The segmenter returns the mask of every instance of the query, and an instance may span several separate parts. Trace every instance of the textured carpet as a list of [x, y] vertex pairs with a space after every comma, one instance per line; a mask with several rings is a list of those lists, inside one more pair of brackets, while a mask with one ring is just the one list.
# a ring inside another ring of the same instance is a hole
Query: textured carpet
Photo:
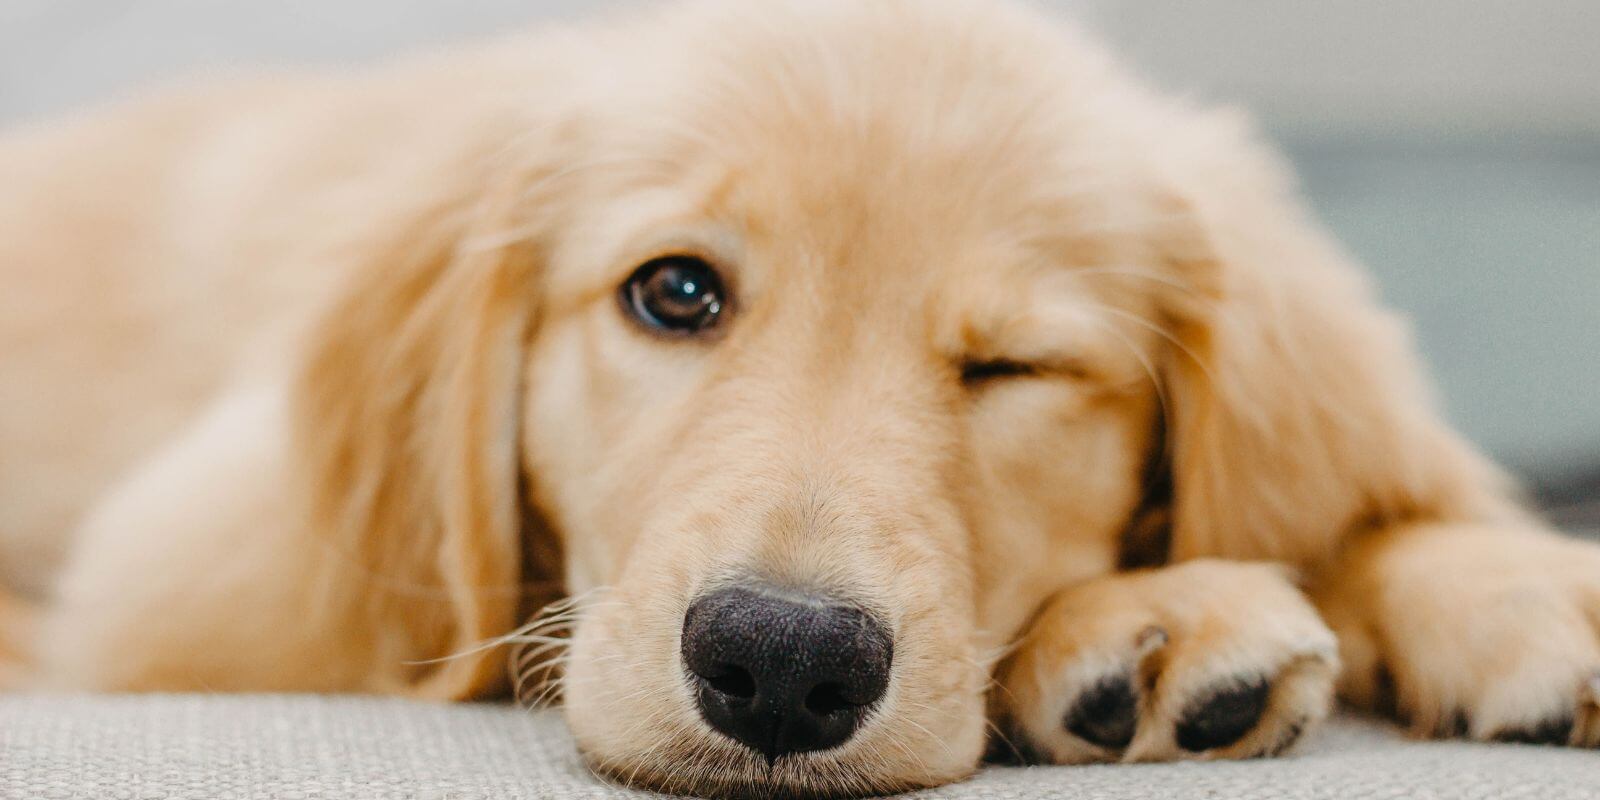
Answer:
[[[648, 797], [599, 782], [584, 769], [558, 716], [493, 705], [439, 705], [359, 697], [269, 696], [0, 696], [0, 796], [9, 800], [232, 800], [246, 798], [281, 800], [498, 800]], [[914, 795], [929, 800], [1021, 800], [1025, 798], [1092, 798], [1100, 800], [1167, 798], [1327, 798], [1331, 800], [1462, 798], [1600, 798], [1600, 754], [1550, 747], [1411, 742], [1380, 724], [1342, 718], [1320, 731], [1289, 757], [1272, 760], [1128, 766], [992, 768], [967, 782]]]

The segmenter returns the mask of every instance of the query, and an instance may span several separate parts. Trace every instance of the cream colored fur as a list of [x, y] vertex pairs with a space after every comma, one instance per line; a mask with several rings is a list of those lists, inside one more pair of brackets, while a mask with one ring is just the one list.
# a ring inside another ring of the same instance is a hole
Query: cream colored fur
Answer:
[[[1496, 471], [1437, 418], [1400, 323], [1376, 306], [1363, 278], [1298, 209], [1280, 166], [1232, 114], [1201, 111], [1148, 92], [1070, 27], [1009, 3], [890, 0], [748, 3], [717, 0], [670, 6], [341, 76], [289, 76], [181, 91], [6, 134], [0, 145], [0, 572], [19, 598], [0, 600], [0, 680], [95, 690], [351, 690], [465, 699], [559, 672], [567, 717], [590, 764], [615, 780], [694, 793], [848, 794], [943, 784], [976, 768], [990, 716], [1058, 761], [1248, 756], [1273, 751], [1325, 714], [1335, 681], [1351, 701], [1378, 705], [1380, 675], [1392, 675], [1400, 710], [1430, 734], [1456, 714], [1481, 738], [1576, 714], [1571, 744], [1596, 744], [1600, 549], [1559, 539], [1519, 509]], [[894, 676], [881, 706], [844, 746], [766, 765], [701, 722], [683, 679], [676, 640], [686, 606], [703, 585], [736, 574], [835, 592], [884, 617], [895, 634]], [[736, 298], [727, 327], [712, 341], [669, 341], [643, 333], [619, 314], [615, 287], [648, 258], [687, 251], [720, 265]], [[1132, 660], [1152, 682], [1138, 737], [1125, 753], [1099, 751], [1058, 729], [1060, 714], [1100, 669]], [[1209, 682], [1249, 673], [1275, 682], [1261, 726], [1229, 748], [1193, 754], [1171, 745], [1176, 714]], [[1147, 475], [1170, 473], [1170, 568], [1117, 573], [1124, 533], [1150, 510]], [[1033, 365], [1033, 374], [963, 384], [960, 364], [996, 358]], [[546, 602], [567, 595], [562, 613], [504, 639]]]

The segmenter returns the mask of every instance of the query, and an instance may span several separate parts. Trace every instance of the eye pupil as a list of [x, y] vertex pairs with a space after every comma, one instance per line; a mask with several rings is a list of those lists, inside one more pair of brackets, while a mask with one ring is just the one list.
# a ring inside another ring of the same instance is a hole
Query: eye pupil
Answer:
[[637, 269], [623, 286], [620, 294], [625, 310], [637, 321], [653, 329], [670, 333], [693, 334], [709, 329], [718, 322], [726, 304], [721, 281], [714, 268], [701, 259], [687, 256], [668, 256], [650, 261]]

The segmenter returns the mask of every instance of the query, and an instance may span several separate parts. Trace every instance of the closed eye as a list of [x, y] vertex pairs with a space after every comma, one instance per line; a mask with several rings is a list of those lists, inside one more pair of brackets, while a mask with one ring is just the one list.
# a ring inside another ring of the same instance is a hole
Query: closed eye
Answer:
[[961, 381], [969, 386], [1000, 379], [1033, 376], [1038, 374], [1039, 370], [1031, 364], [1003, 359], [995, 360], [971, 361], [964, 362], [961, 367]]

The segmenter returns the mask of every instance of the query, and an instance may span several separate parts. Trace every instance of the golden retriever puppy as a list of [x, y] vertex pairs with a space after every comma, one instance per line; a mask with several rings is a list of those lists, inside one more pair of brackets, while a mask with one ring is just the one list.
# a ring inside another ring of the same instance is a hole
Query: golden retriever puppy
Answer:
[[14, 594], [44, 598], [6, 613], [35, 685], [114, 690], [342, 690], [467, 699], [556, 675], [572, 732], [595, 770], [630, 784], [701, 794], [840, 796], [941, 784], [974, 771], [993, 722], [1001, 743], [1053, 763], [1247, 757], [1278, 752], [1324, 717], [1336, 689], [1355, 704], [1395, 710], [1421, 732], [1600, 744], [1600, 548], [1560, 538], [1519, 509], [1496, 471], [1442, 423], [1428, 402], [1403, 328], [1288, 194], [1283, 168], [1234, 118], [1153, 95], [1073, 30], [1024, 7], [971, 0], [715, 0], [666, 7], [339, 77], [295, 76], [191, 90], [8, 135], [0, 146], [0, 551]]

